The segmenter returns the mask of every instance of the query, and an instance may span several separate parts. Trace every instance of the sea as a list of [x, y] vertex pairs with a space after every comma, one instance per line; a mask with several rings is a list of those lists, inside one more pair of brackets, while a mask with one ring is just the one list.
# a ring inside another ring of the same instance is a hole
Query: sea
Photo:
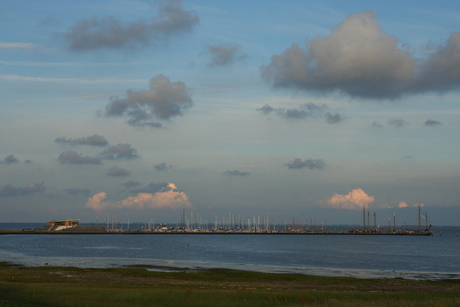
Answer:
[[[214, 268], [222, 268], [273, 273], [292, 273], [322, 276], [342, 276], [360, 278], [397, 278], [425, 280], [460, 279], [460, 227], [436, 227], [432, 236], [390, 236], [350, 235], [234, 234], [230, 235], [214, 234], [195, 234], [191, 235], [177, 234], [86, 234], [38, 235], [16, 234], [0, 235], [0, 261], [27, 266], [70, 266], [84, 268], [104, 268], [142, 266], [152, 270], [170, 271], [179, 270], [196, 270]], [[26, 223], [22, 224], [10, 223], [0, 223], [0, 230], [41, 228], [43, 224]]]

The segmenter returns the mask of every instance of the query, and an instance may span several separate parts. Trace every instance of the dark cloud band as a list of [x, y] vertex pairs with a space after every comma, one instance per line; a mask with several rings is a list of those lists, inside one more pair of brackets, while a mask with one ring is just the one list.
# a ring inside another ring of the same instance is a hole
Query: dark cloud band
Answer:
[[158, 15], [150, 20], [144, 20], [128, 23], [124, 22], [118, 18], [111, 16], [100, 19], [93, 18], [89, 19], [83, 19], [78, 21], [64, 33], [64, 38], [68, 44], [68, 48], [73, 51], [83, 51], [99, 49], [127, 49], [140, 48], [153, 43], [164, 42], [171, 36], [179, 33], [190, 32], [199, 22], [199, 18], [196, 12], [184, 10], [181, 1], [173, 0], [159, 2]]
[[324, 169], [326, 165], [325, 161], [321, 159], [307, 159], [303, 161], [299, 158], [297, 158], [292, 161], [291, 161], [286, 164], [289, 169], [302, 169], [306, 168], [312, 170], [318, 169], [319, 170]]
[[460, 33], [456, 32], [452, 33], [446, 44], [438, 46], [426, 59], [417, 59], [408, 51], [400, 47], [400, 43], [395, 37], [382, 33], [374, 11], [366, 11], [361, 13], [349, 15], [345, 20], [332, 30], [330, 36], [313, 38], [304, 48], [295, 43], [279, 55], [273, 55], [269, 65], [261, 67], [261, 76], [276, 88], [291, 88], [324, 93], [338, 91], [347, 94], [352, 97], [378, 99], [396, 99], [408, 94], [413, 94], [434, 91], [442, 92], [455, 89], [460, 87], [460, 59], [458, 55], [460, 51]]
[[32, 195], [36, 193], [45, 191], [46, 189], [44, 182], [37, 182], [24, 187], [15, 187], [11, 185], [5, 185], [1, 187], [0, 188], [0, 197], [12, 197], [25, 196]]
[[75, 139], [62, 137], [58, 138], [55, 139], [55, 143], [59, 144], [68, 145], [73, 145], [71, 146], [79, 145], [100, 146], [107, 146], [108, 142], [104, 136], [101, 136], [97, 134], [95, 134], [92, 136], [83, 137]]
[[151, 89], [142, 91], [127, 90], [125, 98], [112, 97], [110, 102], [105, 109], [107, 116], [129, 116], [128, 123], [133, 126], [142, 127], [148, 126], [158, 128], [161, 124], [151, 120], [167, 120], [173, 117], [182, 115], [184, 110], [192, 106], [192, 101], [190, 93], [184, 82], [171, 82], [170, 79], [162, 75], [158, 75], [151, 79], [149, 84]]

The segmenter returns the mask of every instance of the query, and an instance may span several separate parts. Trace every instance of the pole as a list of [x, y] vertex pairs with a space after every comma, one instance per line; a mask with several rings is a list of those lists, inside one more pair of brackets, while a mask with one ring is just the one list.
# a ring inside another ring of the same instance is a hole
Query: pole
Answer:
[[365, 216], [365, 206], [363, 206], [363, 229], [364, 231], [366, 227]]
[[367, 229], [370, 230], [370, 213], [369, 208], [367, 214], [368, 221], [367, 226], [368, 226]]
[[377, 230], [376, 219], [376, 213], [374, 210], [374, 230]]
[[395, 219], [395, 211], [394, 213], [394, 231], [396, 231], [396, 227], [395, 224], [396, 226]]
[[421, 207], [419, 203], [418, 208], [418, 232], [421, 232]]

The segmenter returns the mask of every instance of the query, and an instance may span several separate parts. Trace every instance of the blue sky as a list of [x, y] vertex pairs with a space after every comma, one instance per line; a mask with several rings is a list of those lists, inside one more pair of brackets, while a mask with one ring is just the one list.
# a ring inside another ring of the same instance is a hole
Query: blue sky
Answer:
[[302, 215], [333, 224], [361, 224], [363, 207], [377, 214], [378, 224], [385, 225], [395, 212], [399, 224], [416, 224], [419, 204], [433, 225], [459, 225], [460, 143], [458, 136], [460, 125], [460, 3], [443, 0], [442, 5], [429, 1], [286, 1], [119, 1], [0, 1], [0, 222], [33, 222], [76, 217], [88, 223], [109, 215], [120, 220], [178, 222], [183, 208], [210, 221], [233, 214], [248, 218], [265, 215], [280, 223]]

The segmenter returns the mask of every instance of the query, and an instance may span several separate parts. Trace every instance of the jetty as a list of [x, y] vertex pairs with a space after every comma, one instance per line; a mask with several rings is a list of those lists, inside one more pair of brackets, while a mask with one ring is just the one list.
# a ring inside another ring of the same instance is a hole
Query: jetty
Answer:
[[433, 236], [433, 226], [428, 224], [428, 218], [426, 212], [424, 217], [426, 225], [422, 228], [421, 221], [420, 205], [418, 211], [418, 226], [414, 226], [414, 229], [396, 227], [396, 215], [393, 213], [393, 226], [388, 218], [388, 228], [383, 228], [376, 223], [376, 215], [374, 211], [374, 224], [371, 228], [370, 211], [366, 211], [363, 207], [363, 223], [362, 227], [338, 231], [328, 231], [327, 222], [323, 221], [318, 225], [317, 221], [310, 218], [310, 222], [306, 221], [302, 213], [301, 223], [297, 223], [294, 217], [290, 223], [278, 224], [274, 221], [270, 222], [269, 216], [254, 216], [245, 222], [241, 217], [237, 218], [232, 213], [221, 221], [216, 216], [214, 223], [210, 223], [205, 219], [198, 215], [193, 218], [193, 211], [188, 218], [185, 211], [183, 210], [180, 223], [170, 226], [165, 223], [155, 224], [154, 220], [141, 224], [136, 228], [131, 230], [129, 220], [124, 224], [116, 224], [113, 216], [111, 223], [108, 215], [103, 227], [98, 225], [96, 217], [96, 225], [79, 225], [79, 219], [53, 220], [47, 222], [45, 226], [38, 228], [15, 230], [0, 230], [0, 235], [11, 234], [47, 234], [51, 235], [70, 234], [156, 234], [160, 235], [167, 234], [180, 234], [189, 235], [198, 234], [245, 235], [351, 235], [422, 236]]
[[434, 234], [431, 228], [423, 230], [397, 229], [351, 229], [344, 231], [311, 230], [306, 228], [275, 230], [282, 225], [275, 226], [271, 229], [258, 228], [244, 229], [240, 228], [230, 229], [215, 229], [211, 227], [211, 229], [197, 228], [169, 227], [165, 224], [161, 224], [156, 227], [152, 227], [132, 230], [126, 229], [114, 228], [110, 229], [103, 226], [85, 226], [76, 224], [64, 226], [50, 225], [48, 221], [48, 224], [40, 228], [32, 228], [16, 230], [0, 230], [0, 235], [15, 234], [40, 235], [68, 235], [87, 234], [126, 235], [130, 234], [141, 235], [166, 235], [170, 234], [189, 235], [367, 235], [378, 236], [382, 235], [387, 236], [430, 236]]
[[31, 230], [27, 229], [19, 230], [0, 230], [0, 235], [22, 234], [33, 235], [67, 235], [88, 234], [125, 235], [129, 234], [140, 235], [166, 235], [170, 234], [191, 235], [360, 235], [383, 236], [429, 236], [433, 235], [433, 231], [425, 231], [419, 232], [411, 230], [403, 231], [389, 232], [385, 231], [377, 232], [346, 231], [342, 232], [330, 231], [305, 231], [301, 232], [279, 231], [246, 231], [198, 230], [187, 231], [174, 229], [166, 231], [160, 231], [154, 230], [150, 231], [132, 230], [109, 231], [102, 226], [95, 227], [91, 226], [79, 226], [79, 227], [71, 230], [55, 231], [44, 231], [40, 228]]

